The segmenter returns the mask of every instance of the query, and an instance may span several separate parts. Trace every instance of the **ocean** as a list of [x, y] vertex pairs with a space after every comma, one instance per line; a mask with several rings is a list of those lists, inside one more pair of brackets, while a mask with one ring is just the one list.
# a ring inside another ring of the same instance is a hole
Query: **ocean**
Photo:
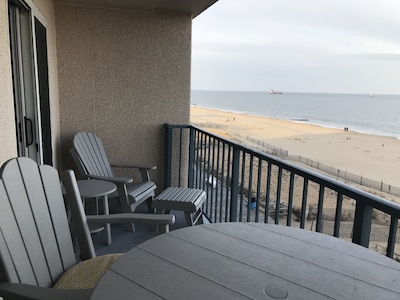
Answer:
[[346, 126], [350, 130], [368, 134], [390, 136], [400, 139], [400, 95], [341, 94], [319, 93], [293, 93], [271, 94], [267, 91], [263, 92], [214, 91], [198, 91], [194, 90], [191, 94], [191, 104], [207, 108], [267, 117], [319, 125], [326, 127], [344, 129]]

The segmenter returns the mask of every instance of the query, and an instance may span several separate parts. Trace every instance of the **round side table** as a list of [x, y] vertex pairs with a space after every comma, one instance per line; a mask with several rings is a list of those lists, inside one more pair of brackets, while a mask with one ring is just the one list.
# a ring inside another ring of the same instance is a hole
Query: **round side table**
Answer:
[[[96, 198], [96, 202], [101, 197], [103, 201], [104, 210], [104, 214], [108, 215], [109, 213], [108, 195], [114, 192], [117, 188], [115, 184], [111, 182], [100, 180], [79, 180], [77, 182], [79, 190], [81, 196], [83, 201], [87, 198]], [[101, 230], [105, 229], [106, 235], [106, 239], [107, 245], [110, 245], [112, 240], [111, 237], [111, 231], [110, 224], [105, 224], [107, 225], [96, 227], [90, 227], [91, 233], [97, 232]]]

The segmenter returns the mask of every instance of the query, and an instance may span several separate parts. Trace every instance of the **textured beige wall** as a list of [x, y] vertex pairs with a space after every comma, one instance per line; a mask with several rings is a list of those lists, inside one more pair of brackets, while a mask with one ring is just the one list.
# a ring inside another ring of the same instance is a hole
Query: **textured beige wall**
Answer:
[[[8, 0], [2, 0], [0, 4], [0, 110], [1, 114], [0, 121], [0, 165], [6, 160], [17, 155], [16, 134], [14, 116], [14, 105], [13, 94], [9, 36], [8, 13]], [[53, 1], [49, 0], [37, 0], [32, 2], [28, 1], [34, 11], [47, 28], [48, 50], [49, 71], [51, 122], [54, 161], [56, 168], [60, 159], [59, 154], [59, 137], [60, 135], [58, 99], [57, 72], [55, 37], [55, 31], [54, 10]]]
[[17, 155], [17, 151], [14, 116], [12, 81], [9, 34], [8, 17], [8, 0], [1, 0], [0, 7], [0, 115], [0, 165], [8, 159]]
[[163, 124], [168, 123], [176, 124], [189, 122], [190, 114], [191, 16], [162, 13], [149, 13], [56, 4], [57, 50], [59, 78], [61, 127], [61, 137], [63, 160], [63, 169], [73, 166], [68, 150], [72, 145], [73, 134], [83, 130], [94, 132], [102, 139], [111, 162], [119, 163], [154, 164], [158, 166], [158, 170], [151, 175], [161, 189], [163, 182], [164, 131]]

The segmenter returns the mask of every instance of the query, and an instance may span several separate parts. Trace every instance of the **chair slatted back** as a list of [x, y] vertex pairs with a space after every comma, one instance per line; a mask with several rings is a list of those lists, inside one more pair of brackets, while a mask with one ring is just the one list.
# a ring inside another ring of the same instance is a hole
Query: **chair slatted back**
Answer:
[[60, 183], [57, 170], [49, 166], [39, 166], [32, 160], [28, 158], [14, 158], [5, 163], [0, 170], [0, 281], [29, 284], [44, 287], [51, 287], [56, 280], [70, 267], [76, 263], [74, 251]]
[[80, 132], [75, 135], [73, 140], [74, 148], [79, 159], [77, 163], [81, 165], [86, 175], [94, 175], [110, 177], [114, 177], [114, 175], [102, 143], [100, 139], [95, 135], [91, 133], [87, 132]]

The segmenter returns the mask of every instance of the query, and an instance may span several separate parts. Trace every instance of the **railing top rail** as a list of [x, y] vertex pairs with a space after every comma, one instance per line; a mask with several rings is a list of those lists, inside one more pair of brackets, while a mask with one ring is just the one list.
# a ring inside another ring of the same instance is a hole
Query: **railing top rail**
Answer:
[[188, 130], [191, 126], [192, 128], [192, 125], [188, 125], [174, 124], [168, 124], [168, 123], [164, 125], [166, 128], [175, 129], [188, 128]]

